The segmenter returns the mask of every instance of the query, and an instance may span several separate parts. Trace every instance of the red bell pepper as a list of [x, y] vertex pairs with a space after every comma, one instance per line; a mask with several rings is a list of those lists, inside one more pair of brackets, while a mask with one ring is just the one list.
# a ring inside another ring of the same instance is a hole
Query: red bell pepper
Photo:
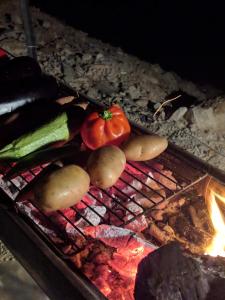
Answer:
[[126, 116], [122, 110], [118, 105], [112, 105], [109, 109], [101, 112], [94, 112], [88, 115], [83, 124], [81, 128], [81, 136], [83, 141], [87, 148], [94, 150], [99, 148], [105, 145], [115, 145], [119, 146], [123, 141], [127, 139], [130, 133], [131, 129], [129, 122]]

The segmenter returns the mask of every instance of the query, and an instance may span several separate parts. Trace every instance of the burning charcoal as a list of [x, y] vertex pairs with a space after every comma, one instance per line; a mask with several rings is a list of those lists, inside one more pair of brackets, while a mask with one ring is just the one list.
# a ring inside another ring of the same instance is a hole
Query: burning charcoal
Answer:
[[150, 215], [154, 220], [158, 221], [162, 221], [163, 219], [163, 214], [164, 214], [163, 210], [159, 210], [155, 209], [156, 210], [152, 210], [150, 213]]
[[201, 221], [199, 219], [197, 215], [197, 213], [194, 207], [195, 206], [190, 205], [188, 208], [192, 221], [194, 226], [201, 229], [202, 227]]
[[109, 285], [104, 279], [103, 277], [102, 279], [100, 275], [96, 280], [93, 280], [93, 282], [105, 296], [108, 296], [110, 294], [111, 290], [110, 286]]
[[111, 258], [111, 254], [108, 252], [100, 252], [94, 257], [93, 262], [97, 264], [107, 264], [107, 263]]
[[[103, 219], [106, 212], [106, 208], [102, 206], [91, 206], [91, 208], [89, 207], [86, 208], [82, 214], [82, 215], [84, 218], [81, 217], [75, 224], [77, 226], [81, 229], [82, 229], [82, 231], [85, 226], [89, 226], [91, 223], [93, 226], [97, 226]], [[86, 221], [87, 220], [89, 221]]]
[[95, 239], [101, 240], [103, 242], [107, 245], [113, 247], [117, 248], [120, 247], [126, 247], [130, 238], [134, 233], [132, 231], [114, 226], [104, 225], [98, 225], [100, 226], [90, 227], [86, 227], [84, 231], [88, 235]]
[[[171, 227], [167, 224], [163, 226], [163, 230], [166, 232], [167, 232], [168, 235], [172, 237], [175, 237], [174, 230], [171, 228], [173, 227]], [[169, 239], [172, 240], [172, 238]]]
[[148, 226], [148, 224], [145, 216], [143, 215], [142, 215], [138, 217], [133, 221], [131, 222], [126, 225], [125, 224], [125, 228], [129, 229], [135, 232], [139, 233], [145, 230]]
[[137, 248], [141, 245], [143, 245], [148, 248], [152, 249], [153, 245], [143, 240], [139, 237], [132, 231], [124, 228], [120, 228], [115, 226], [111, 226], [102, 224], [102, 225], [97, 226], [93, 227], [92, 226], [88, 227], [85, 228], [85, 233], [95, 239], [101, 240], [103, 242], [107, 245], [116, 248], [123, 248], [124, 253], [126, 248], [130, 251]]
[[[131, 201], [127, 203], [126, 206], [129, 211], [135, 214], [136, 215], [138, 215], [142, 213], [143, 211], [142, 207], [134, 202]], [[126, 219], [127, 220], [128, 220], [131, 218], [127, 216]], [[128, 210], [127, 212], [127, 214], [129, 214]]]
[[145, 208], [150, 208], [154, 205], [162, 201], [163, 201], [163, 199], [166, 195], [164, 190], [160, 189], [162, 190], [151, 191], [153, 190], [143, 191], [142, 189], [142, 192], [146, 197], [140, 194], [135, 195], [134, 198], [139, 204]]
[[204, 249], [206, 249], [206, 247], [210, 242], [212, 238], [208, 233], [198, 229], [197, 227], [192, 226], [192, 225], [187, 217], [182, 213], [177, 216], [170, 217], [169, 220], [169, 224], [173, 229], [175, 233], [176, 238], [181, 241], [184, 244], [185, 248], [189, 249], [192, 253], [204, 253]]
[[[181, 207], [185, 204], [186, 200], [185, 198], [180, 198], [169, 202], [167, 206], [165, 208], [161, 209], [152, 210], [150, 213], [150, 216], [156, 220], [158, 221], [162, 221], [164, 217], [164, 215], [172, 215], [176, 213], [180, 210], [180, 206]], [[157, 207], [158, 209], [158, 206]]]
[[133, 202], [128, 202], [126, 205], [127, 209], [129, 209], [129, 211], [127, 211], [126, 210], [126, 215], [124, 218], [125, 222], [126, 222], [132, 219], [134, 216], [129, 212], [130, 211], [135, 214], [135, 220], [132, 221], [126, 225], [124, 227], [134, 231], [135, 232], [140, 232], [147, 228], [148, 224], [146, 219], [144, 215], [142, 215], [138, 217], [137, 216], [143, 212], [143, 210], [140, 206]]
[[[132, 231], [107, 225], [99, 225], [97, 226], [89, 227], [85, 228], [85, 233], [95, 239], [85, 248], [89, 248], [89, 254], [84, 258], [79, 257], [78, 261], [73, 259], [74, 263], [79, 266], [84, 273], [109, 300], [121, 299], [122, 300], [133, 300], [134, 283], [138, 264], [146, 255], [156, 248], [139, 237], [134, 235]], [[97, 239], [105, 243], [105, 245], [97, 241]]]
[[83, 198], [82, 201], [76, 204], [75, 207], [79, 210], [85, 209], [88, 206], [95, 205], [96, 201], [90, 194], [86, 194]]
[[[163, 165], [157, 163], [153, 163], [152, 166], [154, 168], [152, 172], [153, 173], [153, 177], [160, 183], [165, 186], [170, 190], [175, 190], [177, 189], [177, 185], [176, 182], [177, 182], [172, 173], [172, 171], [168, 170], [164, 170], [164, 169]], [[154, 190], [154, 185], [153, 187], [151, 186]], [[156, 170], [158, 171], [155, 171]]]
[[99, 264], [95, 269], [95, 277], [100, 277], [106, 281], [107, 280], [110, 273], [110, 271], [109, 266], [103, 264]]
[[87, 246], [86, 248], [78, 253], [72, 257], [71, 256], [71, 261], [72, 259], [73, 263], [75, 263], [76, 267], [80, 269], [82, 266], [83, 268], [83, 260], [88, 256], [89, 252], [89, 248]]
[[151, 223], [149, 227], [148, 233], [152, 236], [158, 241], [162, 244], [164, 244], [171, 240], [171, 238], [168, 234], [168, 233], [165, 232], [159, 228], [156, 224], [152, 223]]
[[[201, 196], [200, 200], [198, 197], [194, 203], [193, 201], [191, 206], [194, 208], [194, 209], [196, 213], [197, 221], [199, 225], [202, 230], [211, 234], [215, 233], [209, 218], [208, 210], [205, 202]], [[190, 209], [189, 211], [189, 212], [191, 216]], [[192, 215], [191, 217], [193, 217]]]
[[38, 210], [28, 201], [25, 201], [21, 202], [17, 202], [17, 205], [21, 212], [22, 212], [30, 217], [33, 221], [33, 222], [37, 224], [43, 232], [47, 234], [47, 236], [56, 243], [60, 244], [63, 243], [62, 239], [59, 238], [51, 224], [44, 214], [43, 214]]
[[108, 211], [108, 221], [109, 219], [108, 223], [111, 225], [118, 226], [118, 227], [122, 225], [123, 224], [123, 220], [126, 214], [126, 212], [123, 208], [116, 206], [113, 207], [113, 212]]
[[[153, 177], [153, 175], [149, 168], [150, 167], [143, 166], [139, 166], [138, 164], [138, 169], [134, 166], [130, 164], [127, 163], [125, 170], [126, 170], [122, 175], [122, 180], [119, 180], [116, 185], [117, 188], [129, 196], [136, 194], [136, 190], [141, 190], [143, 186], [147, 181], [148, 179], [148, 175], [152, 177]], [[122, 181], [124, 180], [125, 182]]]
[[[95, 264], [90, 262], [91, 263], [86, 262], [88, 263], [85, 263], [82, 269], [83, 273], [90, 279], [91, 279], [95, 271]], [[82, 265], [82, 263], [79, 263], [79, 265], [76, 264], [79, 269]]]

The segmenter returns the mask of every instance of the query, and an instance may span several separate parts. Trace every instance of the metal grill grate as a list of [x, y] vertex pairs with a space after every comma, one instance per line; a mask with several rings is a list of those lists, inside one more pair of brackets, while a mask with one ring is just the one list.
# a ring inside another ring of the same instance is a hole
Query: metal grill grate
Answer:
[[[155, 160], [147, 162], [128, 162], [126, 168], [114, 187], [107, 190], [103, 190], [91, 187], [89, 191], [79, 204], [67, 210], [59, 211], [52, 214], [42, 212], [27, 198], [25, 202], [13, 203], [18, 214], [37, 230], [51, 247], [61, 256], [65, 258], [70, 257], [81, 250], [85, 245], [88, 239], [84, 232], [85, 226], [94, 226], [100, 224], [106, 224], [120, 226], [126, 226], [135, 221], [138, 221], [141, 216], [145, 215], [158, 204], [165, 200], [174, 196], [182, 192], [197, 182], [205, 178], [206, 174], [192, 167], [168, 151], [166, 151]], [[43, 170], [52, 166], [45, 165], [29, 171], [14, 179], [6, 182], [1, 180], [1, 189], [8, 194], [8, 195], [14, 201], [18, 193], [31, 183], [36, 176], [42, 174]], [[145, 198], [148, 203], [147, 207], [139, 203], [138, 198]], [[160, 193], [154, 186], [157, 186], [165, 192]]]

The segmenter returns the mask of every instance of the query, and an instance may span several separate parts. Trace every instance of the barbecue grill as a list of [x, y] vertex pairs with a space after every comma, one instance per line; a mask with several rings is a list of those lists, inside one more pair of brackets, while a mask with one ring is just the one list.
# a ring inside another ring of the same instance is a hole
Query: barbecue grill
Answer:
[[[31, 185], [49, 169], [54, 168], [53, 164], [47, 164], [26, 172], [22, 175], [10, 180], [1, 179], [0, 184], [0, 237], [14, 255], [51, 299], [107, 299], [95, 286], [74, 264], [70, 259], [84, 249], [87, 243], [92, 240], [79, 225], [81, 222], [85, 226], [96, 226], [95, 220], [98, 219], [98, 223], [117, 226], [123, 228], [134, 222], [138, 222], [142, 216], [149, 214], [157, 205], [166, 200], [170, 201], [195, 185], [203, 185], [211, 175], [221, 182], [225, 182], [225, 173], [207, 164], [190, 154], [175, 145], [169, 144], [168, 149], [152, 162], [129, 162], [118, 182], [114, 187], [115, 195], [106, 190], [99, 190], [96, 194], [91, 188], [88, 194], [80, 203], [87, 209], [93, 217], [87, 217], [81, 208], [72, 207], [69, 214], [63, 211], [56, 211], [57, 218], [53, 219], [33, 205], [27, 197], [25, 207], [17, 201], [17, 196]], [[153, 193], [153, 197], [147, 196], [149, 203], [147, 208], [143, 206], [122, 189], [119, 184], [123, 184], [129, 189], [134, 190], [141, 195], [141, 191], [127, 179], [129, 178], [146, 187], [147, 191]], [[147, 185], [145, 180], [151, 180], [160, 185], [165, 191], [164, 195], [158, 193]], [[69, 87], [60, 83], [60, 96], [67, 95], [77, 95], [77, 93]], [[43, 221], [51, 230], [51, 235], [46, 230], [42, 223], [37, 221], [27, 208], [31, 206]], [[59, 225], [59, 221], [68, 223], [72, 231], [76, 233], [76, 238], [71, 238], [67, 231]], [[151, 171], [161, 176], [176, 188], [171, 189], [166, 185], [157, 180], [157, 176], [152, 176]], [[165, 169], [171, 171], [176, 180], [166, 175], [152, 163], [163, 165]], [[126, 199], [140, 209], [135, 211], [124, 205], [122, 199]], [[87, 198], [92, 199], [104, 209], [104, 214], [88, 202]], [[133, 133], [138, 134], [149, 131], [133, 124]], [[94, 107], [100, 105], [94, 100], [83, 96]], [[154, 250], [157, 246], [150, 238], [147, 242]], [[73, 222], [70, 217], [72, 213], [76, 214], [77, 222]], [[160, 200], [155, 201], [155, 194]], [[105, 217], [107, 213], [113, 218]]]

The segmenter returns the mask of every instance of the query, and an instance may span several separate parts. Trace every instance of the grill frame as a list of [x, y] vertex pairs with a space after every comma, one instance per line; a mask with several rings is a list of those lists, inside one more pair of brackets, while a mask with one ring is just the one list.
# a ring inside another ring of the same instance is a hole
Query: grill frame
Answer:
[[[101, 300], [106, 299], [93, 284], [70, 263], [67, 256], [62, 257], [43, 236], [37, 227], [32, 226], [26, 218], [15, 210], [14, 203], [7, 194], [0, 189], [0, 237], [18, 260], [25, 268], [51, 299], [61, 300], [62, 299], [80, 299]], [[191, 154], [177, 146], [169, 143], [168, 150], [171, 154], [179, 158], [195, 169], [204, 173], [204, 176], [192, 183], [192, 185], [205, 178], [209, 175], [214, 177], [222, 183], [225, 183], [225, 173], [217, 169], [197, 158]], [[151, 132], [147, 129], [142, 128], [131, 122], [133, 130], [136, 134], [145, 133], [150, 134]], [[75, 91], [66, 85], [62, 85], [64, 90], [71, 94], [77, 95]], [[95, 100], [82, 96], [94, 105], [100, 105]], [[189, 184], [186, 188], [190, 188]], [[180, 192], [184, 192], [183, 188]]]

